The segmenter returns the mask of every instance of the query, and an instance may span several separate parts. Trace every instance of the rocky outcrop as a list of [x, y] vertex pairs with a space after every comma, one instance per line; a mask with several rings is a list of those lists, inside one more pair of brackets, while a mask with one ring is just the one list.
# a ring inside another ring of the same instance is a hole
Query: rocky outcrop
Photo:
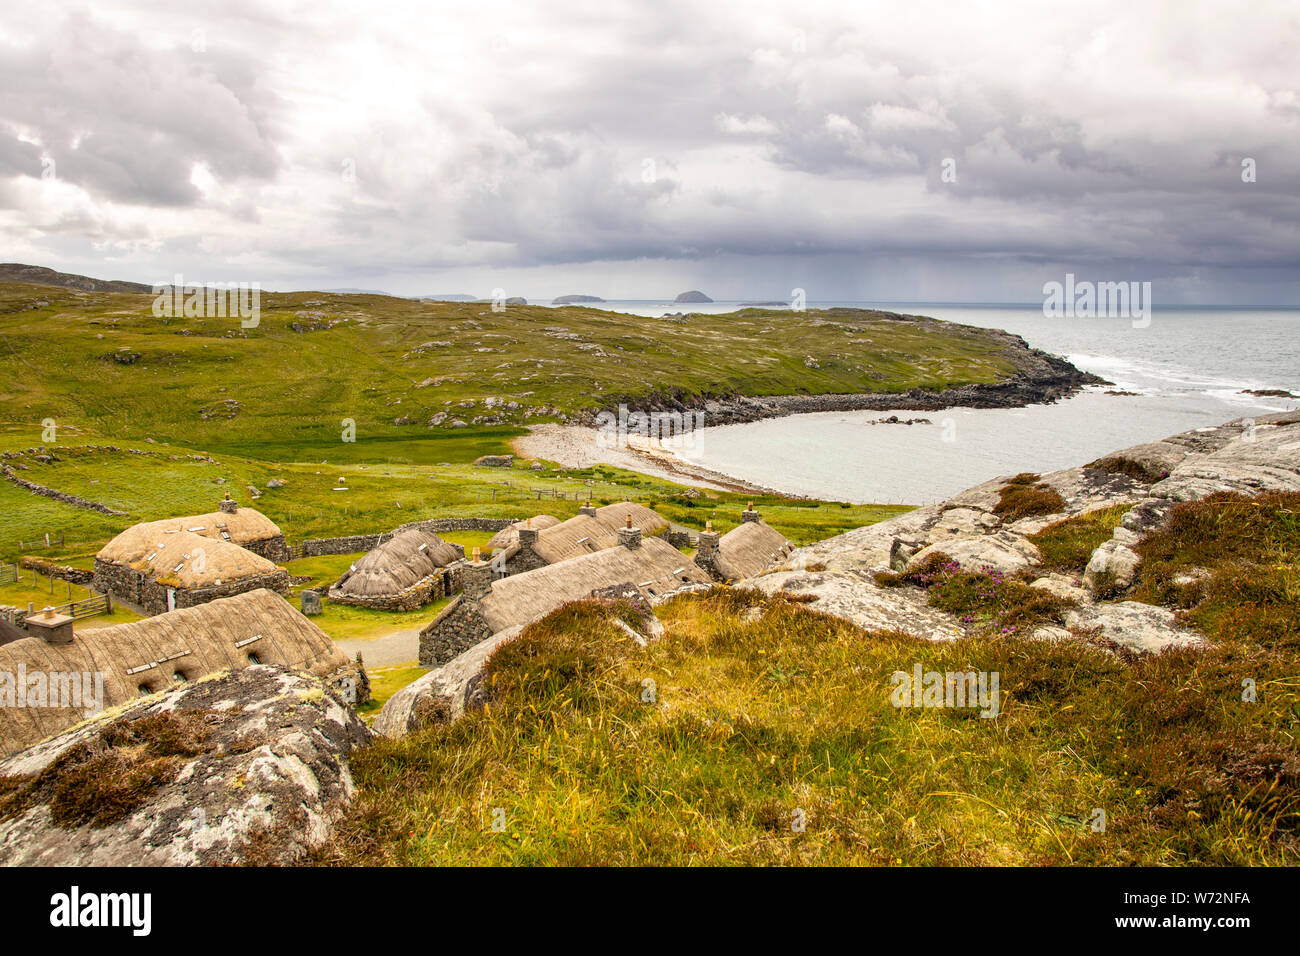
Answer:
[[[954, 407], [987, 408], [1019, 407], [1053, 402], [1071, 395], [1088, 385], [1108, 384], [1097, 376], [1080, 370], [1064, 359], [1029, 347], [1021, 337], [1001, 330], [980, 329], [978, 333], [1001, 345], [1001, 356], [1015, 370], [1001, 382], [932, 390], [917, 388], [898, 393], [801, 394], [760, 396], [706, 395], [693, 399], [689, 410], [703, 411], [710, 426], [747, 422], [802, 413], [901, 409], [933, 411]], [[687, 406], [682, 399], [651, 395], [606, 395], [601, 402], [607, 407], [625, 403], [646, 411], [687, 411]], [[940, 322], [929, 318], [871, 311], [869, 317], [934, 326], [937, 332]], [[580, 414], [579, 422], [596, 427], [598, 408]], [[861, 316], [864, 310], [845, 310], [847, 317]], [[838, 309], [821, 310], [829, 317], [835, 317]]]
[[104, 714], [0, 762], [0, 862], [6, 865], [151, 866], [294, 862], [325, 840], [354, 793], [346, 756], [372, 736], [354, 712], [325, 681], [272, 666], [254, 665], [240, 671], [185, 684]]
[[462, 653], [447, 663], [434, 669], [400, 690], [387, 701], [372, 725], [375, 732], [386, 737], [400, 737], [429, 724], [458, 719], [466, 711], [482, 705], [486, 698], [482, 688], [482, 679], [487, 660], [499, 645], [515, 638], [524, 629], [521, 624], [500, 632]]
[[1130, 506], [1111, 537], [1093, 552], [1081, 581], [1042, 572], [1032, 584], [1079, 605], [1065, 615], [1065, 627], [1043, 627], [1033, 633], [1038, 638], [1100, 638], [1139, 653], [1201, 643], [1202, 637], [1179, 626], [1169, 610], [1119, 599], [1132, 584], [1139, 565], [1138, 543], [1162, 523], [1175, 502], [1196, 500], [1221, 490], [1251, 495], [1270, 490], [1300, 491], [1300, 415], [1293, 412], [1191, 431], [1117, 452], [1089, 465], [1041, 475], [1041, 483], [1060, 496], [1059, 511], [1008, 521], [998, 512], [1006, 477], [979, 484], [948, 500], [799, 549], [774, 571], [738, 584], [766, 593], [797, 592], [814, 596], [813, 608], [851, 620], [865, 628], [901, 630], [934, 640], [950, 640], [968, 632], [959, 618], [929, 606], [925, 592], [917, 587], [879, 587], [875, 572], [915, 570], [942, 552], [968, 570], [1034, 574], [1042, 559], [1029, 537], [1053, 522], [1118, 505]]

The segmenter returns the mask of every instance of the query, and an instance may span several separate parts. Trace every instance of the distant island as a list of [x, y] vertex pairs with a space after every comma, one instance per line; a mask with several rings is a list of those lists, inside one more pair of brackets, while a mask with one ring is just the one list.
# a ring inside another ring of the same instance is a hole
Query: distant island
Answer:
[[712, 303], [714, 300], [698, 290], [692, 290], [679, 294], [674, 301], [676, 303]]
[[552, 300], [552, 305], [562, 305], [576, 303], [602, 303], [607, 301], [594, 295], [574, 295], [566, 295], [558, 297]]

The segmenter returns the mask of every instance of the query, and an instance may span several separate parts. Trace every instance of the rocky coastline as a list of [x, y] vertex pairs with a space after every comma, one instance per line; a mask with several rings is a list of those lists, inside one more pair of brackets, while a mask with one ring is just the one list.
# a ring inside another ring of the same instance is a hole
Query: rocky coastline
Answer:
[[[616, 408], [621, 404], [638, 411], [704, 411], [708, 426], [745, 423], [797, 414], [870, 410], [906, 410], [937, 411], [954, 407], [986, 409], [1022, 407], [1035, 404], [1049, 404], [1071, 396], [1091, 385], [1113, 385], [1099, 376], [1078, 369], [1066, 359], [1029, 347], [1021, 337], [1001, 330], [983, 330], [1003, 340], [1016, 371], [1006, 379], [995, 383], [973, 384], [938, 390], [916, 388], [901, 392], [876, 392], [833, 394], [800, 394], [767, 396], [715, 395], [683, 400], [656, 396], [621, 396], [609, 399], [601, 405]], [[570, 422], [594, 428], [602, 406], [571, 417]]]

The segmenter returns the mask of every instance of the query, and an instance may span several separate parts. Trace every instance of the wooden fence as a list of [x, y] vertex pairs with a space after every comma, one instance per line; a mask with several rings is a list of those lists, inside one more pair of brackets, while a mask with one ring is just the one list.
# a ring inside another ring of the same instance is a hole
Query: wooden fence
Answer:
[[[51, 609], [56, 613], [69, 616], [76, 620], [103, 614], [111, 614], [113, 609], [111, 594], [92, 594], [90, 597], [55, 606]], [[45, 607], [37, 608], [29, 603], [27, 616], [36, 616], [44, 611]]]

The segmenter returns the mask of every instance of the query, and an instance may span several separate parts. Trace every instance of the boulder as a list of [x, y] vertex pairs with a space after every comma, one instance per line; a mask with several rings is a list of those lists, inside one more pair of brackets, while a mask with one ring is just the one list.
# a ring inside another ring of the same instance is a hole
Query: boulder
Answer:
[[1172, 647], [1202, 646], [1206, 641], [1202, 636], [1177, 625], [1174, 613], [1166, 608], [1132, 601], [1114, 603], [1087, 605], [1065, 613], [1066, 627], [1076, 631], [1092, 631], [1136, 653], [1157, 653]]
[[1111, 539], [1095, 549], [1087, 565], [1083, 579], [1085, 586], [1095, 594], [1103, 591], [1128, 589], [1133, 583], [1141, 560], [1139, 555], [1125, 544], [1116, 539]]
[[242, 670], [184, 684], [110, 711], [0, 762], [0, 776], [6, 781], [0, 804], [0, 865], [125, 866], [263, 864], [293, 863], [329, 838], [332, 827], [353, 797], [354, 786], [347, 764], [348, 753], [370, 740], [370, 732], [334, 689], [320, 679], [268, 665], [253, 665]]
[[953, 538], [932, 544], [918, 552], [910, 559], [907, 566], [910, 571], [919, 566], [935, 553], [943, 553], [959, 563], [964, 570], [975, 571], [988, 568], [1005, 573], [1010, 573], [1040, 562], [1041, 556], [1036, 547], [1024, 538], [1005, 531], [968, 538]]
[[746, 581], [741, 585], [772, 597], [781, 592], [816, 595], [815, 609], [850, 621], [868, 630], [893, 630], [909, 632], [923, 638], [939, 641], [953, 640], [964, 635], [965, 629], [954, 617], [929, 605], [925, 593], [918, 588], [883, 588], [876, 585], [870, 574], [862, 571], [818, 572], [796, 571], [779, 571]]
[[382, 736], [396, 738], [433, 723], [455, 721], [467, 711], [482, 706], [486, 699], [482, 686], [482, 679], [488, 658], [497, 647], [514, 638], [523, 630], [523, 625], [517, 625], [500, 632], [465, 651], [450, 661], [430, 671], [389, 698], [373, 722], [373, 730]]

